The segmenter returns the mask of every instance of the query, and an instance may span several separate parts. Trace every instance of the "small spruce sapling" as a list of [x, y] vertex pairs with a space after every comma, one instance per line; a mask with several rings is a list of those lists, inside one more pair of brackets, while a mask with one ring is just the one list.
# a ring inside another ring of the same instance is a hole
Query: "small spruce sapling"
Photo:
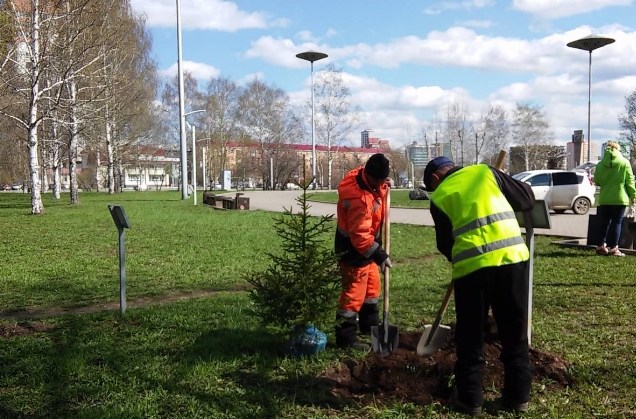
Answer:
[[[303, 191], [296, 201], [301, 209], [295, 213], [293, 208], [284, 208], [284, 212], [274, 218], [274, 227], [278, 236], [282, 238], [282, 245], [278, 252], [267, 252], [272, 264], [265, 271], [247, 274], [246, 280], [254, 287], [250, 292], [254, 315], [259, 317], [270, 332], [288, 336], [292, 341], [311, 327], [320, 328], [334, 325], [336, 304], [341, 287], [338, 257], [332, 249], [333, 243], [333, 215], [312, 217], [309, 212], [310, 207], [308, 199], [312, 196], [307, 191], [314, 179], [303, 183], [295, 182]], [[307, 178], [303, 169], [303, 180]]]

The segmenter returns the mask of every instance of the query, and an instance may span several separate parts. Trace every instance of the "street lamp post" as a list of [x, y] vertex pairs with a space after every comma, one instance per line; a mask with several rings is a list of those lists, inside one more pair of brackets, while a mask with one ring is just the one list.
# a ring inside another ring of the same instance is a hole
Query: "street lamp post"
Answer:
[[311, 121], [312, 129], [311, 134], [312, 156], [312, 165], [313, 189], [317, 188], [316, 187], [315, 179], [316, 177], [316, 159], [315, 136], [314, 93], [313, 70], [313, 64], [314, 62], [328, 57], [328, 55], [324, 53], [310, 50], [302, 53], [296, 54], [297, 58], [311, 62], [311, 115], [312, 113]]
[[207, 180], [206, 173], [206, 153], [207, 147], [203, 147], [202, 150], [202, 174], [203, 190], [205, 193], [206, 189], [206, 178]]
[[[195, 125], [193, 124], [191, 125], [192, 133], [192, 172], [193, 194], [193, 204], [197, 206], [197, 199], [196, 192], [197, 194], [196, 181], [196, 152], [195, 129]], [[184, 121], [185, 117], [191, 114], [205, 112], [205, 110], [195, 110], [184, 114]], [[187, 183], [187, 166], [185, 172], [186, 176], [183, 176]]]
[[180, 157], [181, 179], [182, 199], [188, 199], [187, 186], [187, 152], [185, 118], [184, 91], [184, 87], [182, 63], [182, 46], [181, 31], [180, 0], [176, 0], [177, 28], [178, 59], [177, 63], [178, 71], [179, 108], [180, 126]]
[[589, 53], [588, 86], [588, 120], [587, 133], [588, 149], [587, 158], [588, 162], [591, 161], [591, 79], [592, 57], [592, 51], [598, 49], [615, 42], [615, 39], [594, 35], [591, 35], [568, 43], [567, 46], [573, 48], [588, 51]]

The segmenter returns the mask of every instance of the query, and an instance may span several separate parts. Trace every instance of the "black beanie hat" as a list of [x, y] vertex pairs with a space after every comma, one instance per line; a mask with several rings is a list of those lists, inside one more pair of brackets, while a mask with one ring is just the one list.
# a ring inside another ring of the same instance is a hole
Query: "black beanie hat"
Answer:
[[366, 174], [376, 179], [384, 179], [388, 177], [390, 173], [389, 160], [384, 154], [380, 153], [376, 153], [370, 157], [365, 166], [365, 170]]

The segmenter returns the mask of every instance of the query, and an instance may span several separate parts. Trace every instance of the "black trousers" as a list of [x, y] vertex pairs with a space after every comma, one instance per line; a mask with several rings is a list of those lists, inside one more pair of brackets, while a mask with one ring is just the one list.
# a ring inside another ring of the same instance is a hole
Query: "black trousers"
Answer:
[[456, 321], [455, 342], [457, 350], [457, 360], [455, 366], [455, 372], [458, 395], [461, 402], [471, 407], [483, 405], [483, 378], [484, 360], [483, 356], [484, 330], [488, 309], [491, 308], [496, 322], [502, 348], [501, 359], [504, 365], [504, 383], [503, 396], [512, 403], [523, 403], [530, 400], [531, 374], [527, 332], [528, 282], [525, 273], [528, 261], [499, 267], [484, 268], [456, 280], [454, 286], [456, 310]]

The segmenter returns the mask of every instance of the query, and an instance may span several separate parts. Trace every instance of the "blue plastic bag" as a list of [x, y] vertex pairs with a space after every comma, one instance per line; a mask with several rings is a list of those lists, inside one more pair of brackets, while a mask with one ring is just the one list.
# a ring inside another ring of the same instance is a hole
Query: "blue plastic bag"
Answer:
[[288, 350], [291, 355], [297, 358], [315, 354], [325, 349], [327, 340], [326, 334], [313, 326], [308, 326], [299, 332], [293, 330], [291, 336], [292, 336], [288, 342]]

